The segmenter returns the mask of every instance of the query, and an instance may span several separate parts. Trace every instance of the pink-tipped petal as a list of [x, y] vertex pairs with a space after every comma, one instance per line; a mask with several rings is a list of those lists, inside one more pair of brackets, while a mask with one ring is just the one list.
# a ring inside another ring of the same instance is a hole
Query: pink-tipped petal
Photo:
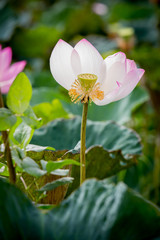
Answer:
[[7, 69], [11, 63], [12, 57], [12, 49], [9, 47], [2, 49], [0, 53], [0, 74], [1, 76], [3, 72], [7, 70]]
[[97, 100], [93, 102], [98, 105], [105, 105], [118, 100], [122, 99], [131, 93], [136, 86], [140, 80], [140, 79], [144, 73], [144, 70], [142, 69], [135, 69], [131, 71], [126, 75], [126, 76], [123, 82], [124, 83], [117, 83], [118, 87], [117, 87], [111, 92], [105, 95], [103, 100]]
[[72, 84], [75, 80], [76, 78], [73, 71], [71, 64], [71, 56], [73, 49], [69, 44], [62, 40], [59, 40], [52, 52], [50, 59], [50, 66], [51, 72], [56, 81], [62, 86], [68, 90], [70, 89]]
[[20, 73], [24, 68], [26, 64], [26, 61], [23, 61], [17, 62], [14, 64], [10, 66], [12, 58], [12, 49], [9, 47], [2, 49], [1, 44], [0, 47], [0, 86], [2, 93], [7, 93], [10, 87], [10, 86], [16, 77], [18, 73]]
[[104, 62], [102, 57], [94, 46], [89, 42], [85, 39], [83, 39], [77, 43], [74, 49], [78, 52], [80, 59], [81, 65], [81, 69], [82, 73], [89, 73], [97, 75], [98, 79], [99, 82], [103, 81], [103, 78], [105, 74], [106, 68], [105, 70]]
[[137, 68], [136, 63], [135, 64], [134, 60], [127, 59], [126, 63], [127, 65], [127, 73]]
[[145, 71], [144, 69], [137, 69], [137, 72], [140, 79], [141, 79], [141, 78], [143, 75]]
[[71, 55], [71, 63], [73, 71], [76, 77], [77, 76], [81, 73], [81, 67], [80, 58], [76, 50], [74, 48]]
[[114, 90], [117, 86], [117, 81], [120, 83], [122, 83], [125, 77], [126, 73], [126, 57], [124, 53], [120, 52], [119, 52], [115, 54], [110, 56], [105, 59], [106, 69], [107, 67], [107, 73], [106, 78], [105, 78], [103, 83], [102, 84], [102, 88], [104, 91], [105, 95], [109, 93]]
[[26, 64], [26, 61], [19, 61], [21, 62], [17, 62], [12, 65], [11, 66], [4, 74], [2, 78], [1, 80], [0, 78], [0, 84], [1, 92], [4, 94], [6, 94], [9, 90], [10, 87], [18, 74], [23, 71], [24, 68]]
[[140, 76], [144, 75], [141, 73], [145, 71], [138, 71], [141, 69], [134, 69], [134, 70], [129, 72], [126, 76], [124, 81], [121, 87], [120, 87], [116, 97], [114, 100], [115, 101], [117, 101], [125, 97], [131, 93], [136, 86], [140, 80]]
[[26, 61], [19, 61], [21, 62], [17, 62], [11, 65], [11, 67], [9, 67], [9, 69], [5, 72], [4, 73], [1, 79], [0, 78], [0, 82], [10, 81], [12, 83], [18, 74], [18, 73], [22, 72], [26, 64]]
[[104, 60], [107, 65], [107, 69], [110, 69], [108, 68], [112, 67], [112, 65], [116, 62], [118, 62], [119, 64], [119, 62], [123, 64], [126, 63], [126, 55], [122, 52], [118, 52], [105, 58], [105, 60]]

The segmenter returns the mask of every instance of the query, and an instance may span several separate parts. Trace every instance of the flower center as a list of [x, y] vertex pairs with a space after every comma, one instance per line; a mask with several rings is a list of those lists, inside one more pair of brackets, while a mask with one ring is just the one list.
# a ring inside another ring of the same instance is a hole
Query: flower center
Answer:
[[69, 94], [71, 98], [72, 101], [76, 103], [80, 101], [83, 103], [85, 103], [89, 101], [90, 99], [90, 102], [95, 100], [96, 99], [103, 100], [104, 96], [104, 92], [100, 90], [100, 82], [96, 83], [97, 79], [97, 76], [93, 74], [85, 73], [87, 74], [80, 74], [76, 77], [79, 79], [76, 79], [74, 83], [71, 85], [71, 89], [69, 90]]

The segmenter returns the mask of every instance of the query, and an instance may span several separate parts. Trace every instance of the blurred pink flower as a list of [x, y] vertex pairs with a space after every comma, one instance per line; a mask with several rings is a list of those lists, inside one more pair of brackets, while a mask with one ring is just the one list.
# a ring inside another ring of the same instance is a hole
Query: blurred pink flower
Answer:
[[11, 85], [14, 80], [18, 74], [19, 73], [23, 70], [26, 64], [26, 61], [22, 61], [14, 63], [15, 64], [9, 65], [11, 64], [12, 56], [12, 49], [9, 47], [7, 47], [3, 49], [2, 48], [0, 44], [0, 88], [2, 93], [4, 93], [4, 94], [8, 92]]
[[[121, 99], [125, 97], [132, 92], [132, 91], [138, 83], [144, 73], [144, 70], [137, 67], [134, 61], [127, 59], [125, 54], [121, 52], [112, 55], [103, 60], [102, 56], [98, 52], [91, 43], [84, 39], [78, 42], [74, 48], [64, 41], [60, 39], [54, 48], [51, 55], [50, 60], [50, 66], [51, 72], [56, 81], [61, 85], [68, 90], [71, 97], [73, 101], [79, 101], [84, 99], [86, 93], [88, 98], [90, 98], [95, 104], [100, 105], [104, 105]], [[87, 75], [87, 78], [91, 76], [91, 80], [96, 74], [97, 80], [94, 89], [90, 90], [90, 93], [88, 90], [84, 93], [84, 88], [79, 80], [78, 76], [82, 77]]]

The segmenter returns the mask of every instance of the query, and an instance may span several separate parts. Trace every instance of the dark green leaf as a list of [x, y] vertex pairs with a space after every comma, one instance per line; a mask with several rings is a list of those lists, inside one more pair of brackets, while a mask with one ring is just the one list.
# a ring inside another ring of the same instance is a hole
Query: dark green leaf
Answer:
[[[109, 122], [94, 122], [89, 120], [87, 121], [86, 140], [86, 147], [88, 148], [92, 146], [97, 146], [101, 145], [105, 149], [109, 151], [114, 151], [121, 150], [123, 155], [126, 157], [130, 156], [134, 156], [142, 153], [142, 148], [140, 142], [139, 136], [132, 130], [123, 126], [121, 126], [113, 122], [107, 121]], [[36, 144], [43, 146], [47, 146], [46, 145], [55, 147], [58, 150], [67, 150], [74, 149], [77, 143], [80, 139], [80, 134], [81, 118], [77, 117], [72, 119], [64, 119], [56, 120], [48, 124], [48, 125], [37, 130], [35, 130], [31, 143]]]
[[[95, 177], [99, 179], [103, 179], [114, 175], [123, 170], [133, 166], [134, 164], [135, 166], [137, 162], [134, 156], [133, 158], [127, 160], [124, 158], [120, 151], [109, 152], [104, 149], [102, 148], [104, 147], [100, 147], [96, 146], [98, 147], [93, 147], [89, 149], [86, 153], [86, 178], [91, 178]], [[71, 185], [69, 185], [69, 188], [67, 194], [68, 195], [72, 192], [79, 187], [80, 179], [80, 169], [73, 165], [72, 168], [72, 172], [71, 176], [75, 179]], [[79, 155], [75, 155], [73, 158], [78, 161], [79, 161]]]
[[65, 177], [58, 179], [50, 183], [48, 183], [40, 189], [38, 190], [41, 191], [49, 191], [54, 189], [60, 186], [67, 184], [72, 183], [73, 179], [72, 177]]
[[22, 72], [17, 75], [17, 76], [10, 88], [7, 97], [7, 105], [12, 111], [16, 113], [21, 114], [28, 108], [29, 104], [32, 94], [32, 88], [29, 80], [26, 75]]
[[51, 173], [53, 171], [57, 169], [62, 168], [67, 165], [75, 165], [80, 166], [80, 163], [74, 160], [70, 159], [64, 159], [66, 160], [53, 161], [55, 162], [52, 161], [48, 161], [47, 166], [46, 164], [46, 168], [47, 172]]
[[8, 109], [4, 108], [0, 108], [0, 131], [3, 131], [9, 129], [16, 123], [17, 119], [15, 115]]
[[17, 25], [17, 20], [15, 15], [11, 9], [7, 7], [5, 8], [0, 9], [0, 41], [8, 41], [11, 37], [14, 32], [15, 29]]
[[[85, 182], [83, 185], [58, 207], [54, 209], [46, 215], [46, 234], [45, 238], [47, 239], [47, 233], [50, 232], [51, 239], [63, 240], [62, 239], [68, 240], [72, 239], [79, 240], [85, 239], [90, 240], [100, 240], [104, 239], [111, 240], [115, 239], [124, 240], [129, 240], [133, 239], [140, 240], [152, 239], [160, 234], [160, 210], [150, 202], [144, 199], [139, 195], [131, 190], [123, 183], [119, 183], [117, 186], [110, 184], [106, 180], [102, 181], [98, 181], [93, 179]], [[56, 226], [54, 231], [52, 226]]]
[[[97, 122], [87, 121], [87, 127], [86, 144], [87, 148], [86, 155], [86, 174], [87, 178], [96, 177], [102, 179], [114, 175], [122, 170], [130, 167], [136, 163], [135, 157], [139, 154], [141, 154], [141, 147], [140, 140], [137, 134], [132, 130], [112, 122]], [[63, 156], [63, 158], [74, 159], [79, 162], [78, 146], [76, 151], [69, 151], [65, 154], [66, 150], [73, 149], [79, 140], [80, 136], [80, 132], [81, 118], [74, 118], [69, 120], [56, 120], [49, 124], [47, 126], [35, 131], [35, 134], [32, 139], [32, 142], [38, 144], [45, 145], [49, 144], [55, 147], [59, 151], [56, 151], [58, 156]], [[69, 187], [69, 193], [71, 192], [79, 186], [79, 167], [72, 165], [72, 177], [75, 178], [74, 182]], [[47, 164], [53, 165], [58, 163], [52, 162]], [[61, 154], [60, 150], [64, 149]], [[51, 167], [50, 171], [54, 170]], [[68, 141], [64, 141], [65, 138]]]
[[1, 208], [0, 215], [0, 238], [9, 240], [16, 239], [23, 239], [27, 240], [32, 239], [73, 240], [80, 240], [84, 239], [91, 240], [111, 240], [115, 239], [124, 240], [140, 240], [153, 239], [160, 236], [160, 209], [152, 203], [142, 197], [130, 189], [125, 184], [120, 183], [116, 186], [105, 180], [103, 181], [98, 181], [94, 179], [87, 181], [67, 199], [64, 201], [57, 207], [45, 214], [41, 212], [14, 186], [4, 181], [0, 180], [0, 204]]
[[[48, 51], [50, 51], [49, 49], [53, 47], [54, 43], [56, 43], [58, 41], [59, 37], [59, 31], [52, 26], [48, 26], [39, 24], [36, 24], [34, 27], [25, 29], [24, 28], [23, 35], [21, 31], [17, 32], [17, 33], [13, 40], [13, 47], [18, 54], [30, 58], [36, 58], [40, 57], [45, 58], [43, 57], [47, 54], [48, 57]], [[25, 42], [24, 40], [25, 38]]]
[[110, 21], [113, 22], [117, 22], [119, 20], [123, 19], [128, 20], [137, 19], [141, 19], [148, 18], [153, 15], [153, 8], [151, 4], [137, 4], [124, 2], [120, 2], [117, 4], [115, 4], [111, 12], [110, 17]]
[[6, 182], [1, 181], [0, 179], [0, 205], [1, 209], [0, 214], [0, 239], [2, 240], [23, 239], [27, 240], [32, 239], [42, 239], [43, 229], [42, 231], [43, 218], [42, 214], [38, 210], [31, 202], [20, 190]]

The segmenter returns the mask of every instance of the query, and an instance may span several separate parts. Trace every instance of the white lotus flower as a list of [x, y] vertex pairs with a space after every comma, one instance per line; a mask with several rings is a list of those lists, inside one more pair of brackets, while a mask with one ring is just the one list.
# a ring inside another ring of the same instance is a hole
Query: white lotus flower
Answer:
[[95, 104], [100, 105], [104, 105], [121, 99], [127, 96], [135, 87], [144, 73], [144, 70], [138, 68], [133, 60], [126, 59], [126, 54], [119, 52], [108, 57], [104, 60], [97, 50], [94, 47], [91, 43], [84, 39], [78, 42], [74, 48], [64, 41], [60, 39], [54, 48], [51, 55], [50, 60], [50, 66], [51, 72], [56, 81], [62, 86], [69, 91], [69, 94], [73, 102], [81, 101], [85, 103], [88, 99], [92, 100]]

